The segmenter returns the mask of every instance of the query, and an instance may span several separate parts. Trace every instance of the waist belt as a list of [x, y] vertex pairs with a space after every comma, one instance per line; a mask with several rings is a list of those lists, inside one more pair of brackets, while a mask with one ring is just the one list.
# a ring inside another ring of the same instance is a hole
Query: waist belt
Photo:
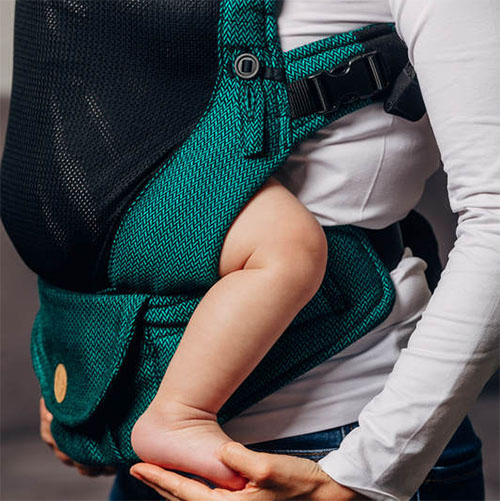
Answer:
[[400, 223], [396, 222], [385, 228], [376, 230], [364, 229], [364, 231], [377, 253], [388, 270], [391, 271], [397, 266], [401, 259], [404, 251], [404, 247], [402, 233]]
[[[15, 60], [12, 99], [2, 167], [2, 220], [22, 259], [39, 275], [40, 307], [32, 330], [32, 360], [48, 409], [55, 415], [50, 428], [60, 449], [84, 464], [128, 464], [138, 460], [130, 445], [131, 428], [153, 398], [192, 313], [207, 290], [218, 280], [218, 260], [226, 232], [240, 211], [264, 182], [282, 166], [294, 146], [330, 122], [376, 101], [384, 101], [386, 110], [416, 118], [423, 112], [415, 98], [411, 104], [416, 81], [407, 69], [407, 51], [391, 24], [377, 24], [314, 42], [284, 53], [280, 48], [274, 0], [201, 0], [193, 3], [179, 0], [116, 0], [83, 3], [78, 13], [59, 0], [17, 0]], [[375, 232], [351, 226], [324, 227], [329, 249], [327, 270], [321, 287], [255, 369], [217, 414], [220, 424], [345, 348], [382, 322], [393, 308], [394, 289], [389, 273], [402, 254], [397, 225]], [[54, 31], [51, 19], [56, 17], [58, 29]]]

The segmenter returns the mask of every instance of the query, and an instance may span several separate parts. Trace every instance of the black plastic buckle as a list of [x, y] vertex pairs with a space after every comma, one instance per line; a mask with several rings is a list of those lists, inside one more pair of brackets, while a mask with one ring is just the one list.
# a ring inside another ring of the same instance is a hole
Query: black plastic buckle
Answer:
[[377, 50], [353, 58], [346, 63], [331, 70], [323, 70], [307, 78], [315, 92], [318, 106], [315, 111], [320, 114], [324, 114], [337, 111], [341, 105], [372, 97], [384, 91], [390, 86], [386, 77]]

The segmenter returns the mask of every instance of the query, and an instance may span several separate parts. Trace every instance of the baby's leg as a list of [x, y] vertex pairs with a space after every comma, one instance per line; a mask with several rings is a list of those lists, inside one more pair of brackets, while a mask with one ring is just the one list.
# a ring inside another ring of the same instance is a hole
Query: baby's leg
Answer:
[[167, 370], [155, 399], [133, 429], [132, 440], [135, 451], [143, 460], [171, 468], [197, 474], [226, 487], [237, 489], [243, 487], [242, 479], [216, 459], [216, 452], [223, 443], [231, 440], [216, 423], [216, 413], [269, 350], [296, 315], [314, 295], [322, 282], [326, 266], [327, 246], [324, 232], [312, 214], [284, 187], [271, 177], [249, 202], [236, 218], [226, 236], [219, 261], [220, 280], [207, 292], [193, 314]]

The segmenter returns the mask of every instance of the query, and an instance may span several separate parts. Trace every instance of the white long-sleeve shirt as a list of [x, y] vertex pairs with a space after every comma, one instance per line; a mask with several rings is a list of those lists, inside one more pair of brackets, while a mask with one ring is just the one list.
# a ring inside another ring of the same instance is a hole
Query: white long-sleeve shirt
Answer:
[[223, 427], [235, 439], [247, 443], [317, 431], [359, 420], [360, 425], [344, 439], [339, 449], [328, 454], [319, 464], [333, 479], [374, 499], [409, 499], [430, 470], [491, 374], [498, 368], [500, 319], [500, 8], [499, 0], [284, 0], [279, 20], [280, 37], [284, 51], [374, 22], [395, 22], [398, 33], [408, 45], [410, 60], [416, 69], [429, 116], [414, 124], [383, 113], [382, 105], [372, 105], [336, 121], [299, 146], [277, 175], [323, 224], [351, 224], [380, 229], [404, 216], [418, 202], [426, 179], [438, 168], [440, 156], [448, 177], [448, 192], [452, 210], [458, 214], [457, 239], [435, 293], [430, 297], [423, 274], [425, 264], [407, 249], [397, 268], [391, 272], [396, 290], [396, 306], [384, 323], [351, 346], [245, 411]]

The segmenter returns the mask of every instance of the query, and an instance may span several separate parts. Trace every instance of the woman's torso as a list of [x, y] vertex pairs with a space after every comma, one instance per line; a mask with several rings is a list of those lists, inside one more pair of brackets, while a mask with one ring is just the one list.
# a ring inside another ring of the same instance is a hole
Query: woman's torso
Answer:
[[[382, 228], [404, 217], [419, 201], [427, 178], [439, 167], [439, 152], [427, 116], [415, 123], [384, 113], [382, 104], [374, 104], [344, 117], [319, 131], [295, 150], [275, 176], [300, 199], [323, 225], [353, 224], [369, 228]], [[396, 290], [396, 302], [393, 310], [384, 323], [343, 351], [251, 407], [224, 425], [225, 431], [233, 438], [247, 443], [256, 442], [316, 431], [346, 424], [356, 420], [363, 406], [381, 390], [401, 351], [405, 346], [430, 296], [424, 275], [425, 264], [407, 250], [399, 265], [391, 274]], [[279, 32], [284, 51], [339, 33], [377, 22], [394, 22], [386, 0], [284, 0], [279, 18]]]

